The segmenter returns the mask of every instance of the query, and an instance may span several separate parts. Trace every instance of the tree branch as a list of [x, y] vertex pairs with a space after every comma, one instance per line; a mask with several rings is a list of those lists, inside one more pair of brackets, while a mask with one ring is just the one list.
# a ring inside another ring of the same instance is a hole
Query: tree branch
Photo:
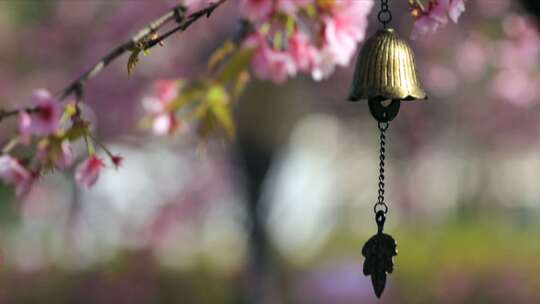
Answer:
[[[181, 5], [177, 6], [142, 29], [129, 40], [123, 43], [114, 49], [104, 57], [90, 69], [66, 87], [60, 94], [61, 101], [71, 94], [81, 90], [85, 83], [99, 73], [108, 65], [113, 61], [125, 53], [138, 47], [142, 43], [142, 47], [146, 50], [150, 49], [163, 41], [171, 35], [179, 31], [184, 31], [192, 24], [203, 16], [210, 17], [213, 11], [227, 0], [219, 0], [215, 3], [212, 3], [207, 7], [191, 14], [186, 18], [185, 16], [186, 8]], [[162, 36], [145, 42], [148, 37], [156, 32], [171, 21], [175, 21], [179, 25]]]
[[[79, 98], [82, 94], [83, 88], [87, 81], [96, 76], [112, 62], [131, 50], [138, 48], [142, 48], [146, 50], [150, 49], [159, 44], [176, 32], [187, 30], [192, 24], [205, 15], [208, 19], [213, 12], [217, 8], [228, 0], [217, 0], [217, 1], [200, 10], [193, 13], [186, 17], [186, 7], [182, 5], [178, 5], [140, 30], [129, 40], [116, 47], [101, 59], [88, 70], [58, 93], [59, 99], [63, 100], [73, 93]], [[157, 38], [148, 39], [159, 30], [174, 20], [178, 25]], [[7, 117], [18, 115], [19, 110], [4, 110], [0, 109], [0, 122]], [[29, 107], [22, 110], [30, 112], [36, 112], [35, 107]]]

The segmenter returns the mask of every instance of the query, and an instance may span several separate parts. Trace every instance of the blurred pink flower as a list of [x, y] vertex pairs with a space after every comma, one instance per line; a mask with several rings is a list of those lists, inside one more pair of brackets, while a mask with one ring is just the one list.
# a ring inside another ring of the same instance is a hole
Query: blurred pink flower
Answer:
[[448, 14], [451, 20], [455, 23], [457, 23], [461, 15], [465, 10], [465, 0], [450, 0], [449, 6], [448, 9]]
[[289, 40], [289, 51], [295, 63], [298, 70], [306, 72], [307, 71], [311, 72], [319, 60], [319, 51], [311, 42], [308, 36], [300, 31], [295, 31]]
[[293, 15], [296, 13], [299, 8], [304, 7], [314, 2], [314, 0], [277, 0], [277, 9], [282, 12], [286, 14]]
[[540, 55], [540, 34], [536, 26], [533, 21], [526, 17], [517, 15], [509, 15], [503, 22], [503, 28], [508, 39], [503, 40], [499, 45], [498, 49], [499, 55], [497, 62], [500, 67], [507, 68], [515, 68], [531, 70], [537, 68]]
[[73, 164], [74, 160], [74, 154], [70, 143], [68, 140], [64, 140], [58, 145], [51, 145], [51, 143], [39, 144], [37, 150], [36, 155], [36, 159], [45, 165], [52, 165], [59, 169], [65, 169]]
[[124, 157], [120, 155], [111, 155], [110, 157], [114, 167], [117, 169], [121, 166], [122, 166], [124, 159]]
[[430, 64], [426, 79], [426, 85], [428, 88], [428, 90], [438, 97], [445, 97], [450, 95], [454, 93], [458, 87], [459, 83], [459, 79], [454, 71], [450, 68], [446, 66], [439, 64]]
[[518, 69], [502, 69], [492, 81], [491, 88], [492, 86], [492, 94], [496, 97], [506, 101], [517, 106], [528, 106], [531, 102], [535, 100], [540, 92], [540, 77], [536, 75], [532, 75], [525, 71]]
[[448, 16], [453, 22], [457, 23], [461, 15], [465, 10], [465, 0], [430, 0], [426, 10], [425, 9], [415, 4], [412, 5], [413, 14], [416, 18], [411, 35], [411, 39], [416, 39], [421, 36], [434, 33], [442, 26], [446, 25], [448, 21]]
[[74, 155], [73, 150], [69, 141], [67, 140], [63, 140], [60, 146], [60, 150], [57, 157], [56, 163], [56, 167], [60, 169], [64, 169], [72, 165], [74, 161]]
[[413, 9], [416, 18], [411, 35], [411, 39], [415, 39], [421, 36], [435, 33], [441, 25], [445, 25], [448, 21], [447, 12], [448, 10], [449, 0], [442, 0], [438, 1], [436, 0], [434, 1], [430, 1], [426, 10], [424, 10], [418, 6], [414, 6]]
[[367, 17], [373, 6], [373, 1], [364, 1], [344, 0], [347, 5], [333, 15], [329, 16], [324, 19], [324, 38], [325, 46], [330, 54], [334, 57], [335, 62], [339, 65], [346, 66], [350, 63], [350, 60], [356, 50], [357, 43], [364, 40], [368, 24]]
[[143, 105], [146, 111], [150, 114], [152, 121], [152, 130], [155, 135], [165, 135], [174, 133], [178, 126], [175, 116], [169, 107], [179, 93], [179, 84], [177, 81], [169, 80], [159, 80], [154, 85], [152, 96], [147, 96], [143, 98]]
[[288, 76], [292, 76], [296, 75], [297, 69], [291, 55], [287, 52], [274, 50], [270, 48], [264, 38], [260, 33], [254, 33], [249, 36], [244, 43], [244, 47], [253, 48], [256, 50], [251, 62], [255, 75], [259, 78], [265, 80], [269, 80], [279, 84], [285, 82]]
[[163, 112], [153, 117], [152, 129], [154, 134], [159, 136], [172, 135], [178, 129], [179, 125], [174, 113]]
[[489, 40], [480, 33], [471, 33], [469, 37], [462, 42], [458, 47], [456, 53], [456, 63], [462, 75], [470, 80], [476, 80], [482, 76], [487, 69], [488, 63], [492, 61], [493, 52]]
[[22, 136], [28, 136], [33, 135], [44, 136], [49, 135], [57, 131], [59, 127], [60, 121], [62, 114], [62, 108], [59, 102], [51, 96], [50, 92], [40, 89], [33, 92], [32, 101], [37, 110], [36, 112], [31, 114], [25, 111], [20, 111], [19, 118], [19, 130]]
[[263, 21], [270, 16], [274, 8], [274, 0], [240, 0], [240, 7], [239, 9], [242, 16], [252, 21]]
[[16, 188], [16, 195], [21, 196], [27, 193], [31, 186], [34, 180], [34, 175], [20, 164], [18, 160], [8, 155], [0, 156], [0, 178], [5, 184], [14, 185]]
[[103, 161], [94, 154], [93, 154], [78, 166], [75, 173], [75, 179], [78, 185], [85, 187], [92, 187], [96, 182], [99, 176], [99, 174], [104, 165]]
[[143, 105], [147, 111], [153, 114], [159, 114], [168, 111], [168, 107], [174, 99], [178, 96], [179, 86], [178, 82], [173, 80], [160, 80], [154, 83], [151, 95], [143, 98]]

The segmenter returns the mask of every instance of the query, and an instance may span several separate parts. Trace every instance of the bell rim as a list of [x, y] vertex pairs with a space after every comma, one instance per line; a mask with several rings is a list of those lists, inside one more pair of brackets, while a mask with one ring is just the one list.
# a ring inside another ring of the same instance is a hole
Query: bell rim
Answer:
[[387, 100], [393, 100], [395, 99], [404, 101], [421, 100], [427, 100], [428, 98], [427, 93], [422, 89], [418, 87], [411, 90], [407, 90], [405, 93], [402, 89], [394, 87], [385, 87], [377, 90], [364, 88], [357, 91], [361, 92], [352, 92], [349, 94], [348, 101], [354, 102], [358, 101], [374, 99]]

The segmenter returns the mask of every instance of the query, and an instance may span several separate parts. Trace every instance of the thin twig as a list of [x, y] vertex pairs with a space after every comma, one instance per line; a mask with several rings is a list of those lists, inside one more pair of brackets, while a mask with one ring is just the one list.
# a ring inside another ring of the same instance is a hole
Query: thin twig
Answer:
[[[185, 6], [181, 5], [176, 6], [165, 14], [161, 16], [140, 30], [129, 40], [116, 47], [101, 59], [88, 70], [60, 91], [58, 95], [60, 100], [63, 100], [73, 93], [78, 97], [82, 94], [83, 88], [87, 81], [88, 81], [97, 75], [112, 62], [128, 52], [138, 47], [143, 43], [142, 47], [146, 50], [150, 49], [159, 44], [176, 32], [184, 31], [196, 21], [202, 17], [210, 17], [214, 10], [228, 0], [219, 0], [211, 4], [207, 7], [193, 13], [186, 17], [185, 14], [186, 10]], [[164, 34], [154, 39], [146, 41], [146, 39], [172, 21], [176, 22], [178, 25]], [[18, 114], [20, 110], [4, 110], [0, 109], [0, 123], [4, 119]], [[23, 111], [32, 112], [36, 111], [35, 106], [22, 109]]]
[[213, 11], [227, 0], [220, 0], [215, 3], [212, 3], [207, 7], [191, 14], [186, 19], [185, 15], [186, 9], [184, 6], [177, 6], [167, 13], [157, 19], [141, 30], [128, 41], [120, 45], [114, 49], [84, 74], [74, 81], [64, 89], [60, 95], [60, 99], [64, 99], [72, 93], [76, 92], [79, 89], [90, 79], [94, 77], [104, 69], [110, 63], [125, 53], [137, 47], [141, 43], [150, 35], [155, 33], [165, 25], [172, 21], [176, 21], [179, 25], [161, 36], [145, 43], [142, 47], [146, 50], [150, 49], [159, 44], [176, 32], [180, 31], [184, 31], [192, 24], [203, 16], [209, 17]]

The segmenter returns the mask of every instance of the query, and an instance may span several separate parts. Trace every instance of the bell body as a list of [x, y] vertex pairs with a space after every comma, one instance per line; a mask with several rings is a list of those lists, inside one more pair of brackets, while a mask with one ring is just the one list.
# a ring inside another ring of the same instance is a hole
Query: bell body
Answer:
[[368, 100], [372, 100], [381, 101], [390, 99], [393, 100], [408, 100], [427, 99], [427, 95], [421, 86], [417, 71], [413, 52], [407, 42], [400, 38], [394, 29], [389, 28], [380, 30], [367, 40], [358, 57], [355, 70], [352, 86], [349, 96], [349, 101]]

